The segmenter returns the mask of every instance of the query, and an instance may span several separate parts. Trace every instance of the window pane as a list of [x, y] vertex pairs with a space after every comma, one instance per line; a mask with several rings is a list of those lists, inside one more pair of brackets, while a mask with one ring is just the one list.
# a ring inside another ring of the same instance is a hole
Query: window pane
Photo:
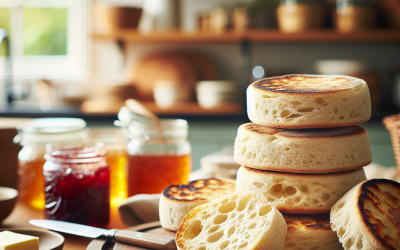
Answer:
[[[9, 33], [10, 27], [10, 9], [8, 8], [0, 8], [0, 28], [3, 28], [7, 30], [8, 34], [11, 34]], [[5, 48], [6, 48], [4, 42], [2, 42], [2, 44], [0, 46], [0, 56], [4, 56], [6, 55]]]
[[24, 47], [24, 55], [67, 55], [67, 16], [68, 12], [67, 8], [25, 8], [24, 11], [23, 31]]

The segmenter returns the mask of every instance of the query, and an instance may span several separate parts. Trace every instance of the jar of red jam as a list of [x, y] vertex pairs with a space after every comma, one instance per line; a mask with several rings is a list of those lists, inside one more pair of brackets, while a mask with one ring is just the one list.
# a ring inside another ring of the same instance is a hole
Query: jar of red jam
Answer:
[[45, 158], [46, 162], [43, 167], [43, 172], [45, 184], [46, 219], [58, 220], [105, 228], [109, 222], [110, 202], [110, 170], [105, 158], [105, 151], [104, 144], [100, 143], [94, 144], [66, 145], [47, 145]]

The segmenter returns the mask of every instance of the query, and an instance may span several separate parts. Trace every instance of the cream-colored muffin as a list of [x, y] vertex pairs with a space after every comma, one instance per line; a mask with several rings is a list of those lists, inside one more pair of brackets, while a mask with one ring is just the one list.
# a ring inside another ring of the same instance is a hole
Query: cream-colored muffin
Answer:
[[194, 208], [198, 206], [209, 202], [216, 198], [225, 195], [235, 193], [236, 181], [228, 179], [224, 180], [215, 179], [211, 178], [212, 179], [204, 179], [192, 181], [187, 185], [171, 185], [164, 189], [160, 197], [159, 214], [161, 226], [166, 229], [173, 231], [176, 231], [179, 227], [184, 217]]
[[325, 174], [305, 174], [267, 171], [257, 170], [243, 166], [238, 171], [236, 183], [236, 190], [238, 193], [247, 192], [262, 194], [268, 201], [273, 202], [279, 211], [283, 213], [299, 213], [314, 214], [329, 213], [333, 205], [348, 191], [356, 185], [367, 179], [363, 169]]
[[236, 249], [251, 250], [280, 250], [283, 248], [287, 230], [287, 225], [281, 213], [277, 210], [273, 204], [268, 202], [264, 197], [253, 193], [243, 193], [239, 194], [235, 194], [224, 196], [193, 209], [190, 213], [186, 215], [176, 234], [176, 243], [179, 250], [215, 250], [219, 249], [232, 250]]
[[373, 179], [361, 183], [354, 187], [333, 206], [331, 212], [331, 227], [338, 235], [341, 243], [346, 250], [400, 250], [400, 183], [391, 180], [381, 179]]
[[317, 250], [321, 249], [326, 250], [342, 250], [343, 248], [336, 233], [332, 231], [330, 223], [330, 218], [329, 214], [321, 214], [317, 215], [309, 214], [283, 214], [285, 220], [287, 224], [287, 229], [288, 229], [283, 250]]
[[369, 90], [366, 82], [360, 79], [346, 76], [328, 75], [284, 75], [286, 76], [272, 77], [259, 80], [250, 85], [247, 90], [247, 111], [250, 120], [257, 124], [290, 129], [299, 128], [338, 127], [359, 124], [368, 121], [371, 115], [371, 107]]
[[353, 169], [357, 169], [371, 163], [372, 156], [369, 138], [367, 131], [362, 127], [358, 125], [336, 128], [306, 129], [299, 129], [293, 130], [276, 128], [259, 125], [252, 123], [247, 123], [239, 127], [237, 136], [235, 141], [234, 156], [235, 160], [241, 164], [255, 169], [292, 172], [318, 173], [344, 171]]

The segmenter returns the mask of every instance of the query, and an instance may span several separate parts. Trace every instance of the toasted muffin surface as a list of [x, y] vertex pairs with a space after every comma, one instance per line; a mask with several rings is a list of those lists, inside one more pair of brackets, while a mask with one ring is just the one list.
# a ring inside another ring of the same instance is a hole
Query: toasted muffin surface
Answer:
[[284, 217], [288, 227], [288, 232], [292, 232], [300, 230], [312, 230], [331, 231], [331, 227], [329, 214], [283, 214]]
[[400, 184], [391, 180], [381, 179], [371, 179], [363, 182], [354, 187], [333, 206], [331, 212], [331, 218], [332, 228], [338, 235], [343, 246], [347, 250], [351, 250], [355, 249], [364, 250], [374, 249], [391, 250], [400, 250]]
[[278, 210], [283, 213], [297, 213], [316, 214], [329, 213], [331, 208], [346, 192], [359, 183], [366, 180], [365, 174], [363, 169], [341, 172], [325, 174], [311, 174], [289, 173], [257, 170], [243, 166], [238, 171], [236, 190], [238, 192], [251, 192], [261, 194], [269, 201], [274, 203]]
[[363, 80], [351, 77], [345, 76], [309, 75], [285, 75], [287, 76], [273, 77], [259, 80], [250, 85], [247, 90], [247, 109], [250, 120], [255, 123], [268, 126], [293, 129], [296, 128], [340, 127], [348, 126], [362, 123], [370, 119], [371, 113], [371, 108], [369, 92], [367, 84]]
[[287, 235], [285, 241], [285, 245], [284, 250], [296, 249], [297, 250], [313, 250], [317, 249], [332, 250], [338, 250], [343, 249], [338, 237], [337, 237], [336, 233], [332, 231], [331, 227], [329, 214], [283, 214], [285, 220], [287, 224], [288, 230]]
[[334, 76], [312, 75], [283, 75], [285, 76], [274, 77], [262, 79], [254, 83], [254, 88], [265, 91], [268, 91], [280, 93], [294, 93], [298, 94], [321, 93], [327, 93], [347, 90], [359, 86], [359, 81], [352, 77], [344, 76]]
[[186, 185], [171, 185], [164, 189], [160, 198], [159, 214], [161, 226], [166, 229], [173, 231], [177, 230], [186, 214], [188, 214], [193, 208], [209, 202], [216, 198], [227, 194], [231, 194], [235, 192], [236, 185], [236, 181], [227, 179], [221, 180], [212, 178], [210, 179], [202, 179], [193, 181]]
[[173, 185], [169, 186], [163, 190], [162, 194], [167, 198], [174, 200], [178, 200], [182, 201], [187, 200], [187, 201], [200, 200], [212, 200], [213, 198], [221, 196], [226, 194], [230, 194], [235, 191], [236, 181], [228, 179], [222, 180], [211, 178], [209, 179], [204, 179], [196, 180], [191, 182], [187, 185]]
[[358, 125], [339, 128], [307, 129], [283, 129], [270, 127], [252, 123], [248, 123], [240, 126], [236, 137], [234, 151], [234, 157], [237, 162], [241, 164], [255, 169], [287, 172], [318, 173], [323, 173], [352, 170], [360, 168], [370, 163], [372, 159], [372, 155], [368, 133], [365, 129]]
[[400, 249], [400, 184], [394, 181], [379, 179], [373, 179], [375, 180], [368, 181], [362, 184], [360, 190], [361, 193], [358, 199], [358, 207], [365, 225], [378, 241], [389, 249]]
[[179, 250], [190, 250], [194, 249], [205, 250], [223, 249], [230, 250], [236, 249], [251, 250], [281, 250], [283, 247], [287, 230], [287, 226], [281, 213], [270, 203], [263, 197], [253, 193], [244, 193], [240, 194], [234, 193], [235, 194], [220, 197], [209, 203], [200, 206], [193, 209], [190, 213], [186, 215], [176, 234], [176, 243]]

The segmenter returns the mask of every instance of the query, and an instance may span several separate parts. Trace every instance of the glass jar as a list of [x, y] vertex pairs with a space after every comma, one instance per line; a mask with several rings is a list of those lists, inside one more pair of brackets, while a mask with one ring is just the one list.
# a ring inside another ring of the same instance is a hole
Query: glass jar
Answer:
[[134, 121], [129, 123], [125, 130], [126, 136], [131, 139], [128, 145], [128, 166], [127, 170], [128, 178], [128, 195], [161, 193], [164, 188], [170, 185], [176, 185], [188, 183], [191, 170], [191, 147], [187, 140], [188, 132], [188, 126], [187, 121], [180, 119], [161, 119], [160, 122], [163, 135], [159, 136], [155, 123], [141, 118], [140, 122]]
[[353, 32], [361, 30], [370, 29], [374, 27], [376, 22], [376, 0], [336, 0], [336, 9], [334, 15], [334, 21], [335, 29], [340, 32]]
[[18, 128], [19, 133], [13, 142], [18, 142], [23, 146], [18, 155], [18, 182], [19, 200], [32, 208], [41, 209], [45, 207], [43, 171], [43, 166], [45, 162], [46, 144], [50, 142], [57, 143], [61, 143], [82, 142], [86, 135], [86, 123], [84, 120], [75, 118], [37, 118], [25, 123], [23, 127]]
[[99, 129], [90, 129], [88, 136], [88, 142], [101, 142], [105, 144], [106, 154], [107, 152], [106, 160], [110, 167], [110, 204], [111, 208], [118, 209], [119, 205], [123, 203], [127, 197], [127, 178], [126, 174], [127, 152], [127, 147], [128, 141], [121, 132], [119, 128], [103, 128]]
[[287, 33], [296, 32], [302, 32], [308, 30], [319, 29], [323, 27], [324, 20], [326, 16], [326, 11], [323, 1], [317, 0], [281, 0], [279, 5], [276, 10], [279, 28], [281, 32]]
[[46, 219], [59, 220], [87, 225], [105, 228], [109, 222], [110, 204], [110, 170], [106, 158], [104, 144], [97, 143], [95, 144], [74, 144], [60, 145], [48, 144], [45, 157], [46, 161], [43, 167], [43, 171], [45, 186], [46, 210]]

